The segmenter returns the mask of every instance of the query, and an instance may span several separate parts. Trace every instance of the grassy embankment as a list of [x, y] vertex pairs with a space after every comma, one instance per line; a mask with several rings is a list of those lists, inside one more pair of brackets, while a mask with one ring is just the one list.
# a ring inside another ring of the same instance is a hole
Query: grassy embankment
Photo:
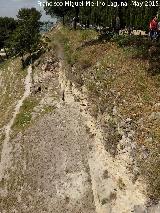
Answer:
[[[13, 58], [15, 59], [10, 59], [0, 64], [0, 156], [3, 143], [5, 136], [4, 128], [6, 124], [10, 121], [12, 117], [17, 103], [22, 97], [24, 93], [24, 84], [25, 78], [27, 74], [27, 67], [23, 70], [21, 66], [21, 63], [20, 58]], [[33, 108], [38, 104], [38, 99], [36, 95], [36, 97], [30, 96], [24, 101], [19, 113], [16, 117], [16, 118], [12, 127], [12, 135], [10, 136], [14, 137], [18, 132], [20, 132], [26, 128], [31, 122]]]
[[21, 67], [20, 59], [16, 58], [14, 59], [10, 59], [0, 64], [0, 130], [1, 128], [0, 137], [0, 150], [1, 150], [4, 137], [4, 133], [3, 128], [9, 121], [10, 120], [16, 104], [17, 102], [22, 96], [24, 92], [24, 79], [27, 73], [26, 70], [22, 70]]
[[[117, 153], [117, 147], [121, 136], [118, 131], [117, 123], [128, 118], [130, 118], [135, 132], [133, 141], [136, 141], [137, 146], [136, 157], [140, 173], [146, 180], [148, 187], [148, 194], [151, 198], [160, 199], [160, 130], [159, 126], [160, 116], [159, 108], [160, 100], [160, 75], [158, 74], [154, 76], [149, 75], [148, 72], [149, 65], [148, 54], [149, 43], [141, 37], [128, 37], [120, 36], [107, 42], [97, 40], [97, 33], [91, 30], [81, 31], [80, 30], [72, 31], [66, 28], [61, 28], [55, 32], [51, 36], [54, 41], [58, 40], [64, 48], [66, 62], [73, 68], [68, 70], [68, 78], [80, 89], [84, 84], [88, 90], [88, 94], [89, 100], [92, 104], [91, 114], [97, 118], [100, 114], [103, 119], [102, 127], [108, 134], [106, 142], [106, 149], [115, 156]], [[105, 120], [105, 116], [107, 113], [111, 118]], [[116, 116], [114, 112], [116, 111]]]
[[[48, 91], [49, 83], [49, 81], [47, 75], [45, 79], [44, 75], [45, 71], [41, 68], [47, 63], [47, 58], [52, 56], [53, 60], [54, 58], [53, 51], [47, 51], [47, 47], [48, 47], [50, 42], [48, 39], [46, 42], [46, 52], [43, 53], [37, 60], [35, 64], [33, 64], [32, 77], [32, 84], [31, 93], [29, 97], [24, 100], [23, 104], [20, 109], [20, 111], [16, 117], [12, 128], [13, 132], [12, 133], [12, 137], [16, 136], [18, 132], [23, 132], [29, 127], [33, 124], [41, 117], [46, 114], [53, 112], [56, 108], [51, 105], [53, 104], [45, 103], [41, 104], [41, 100], [45, 99], [45, 96], [52, 98], [56, 101], [56, 91]], [[38, 87], [40, 87], [42, 91], [37, 91]], [[34, 82], [35, 76], [37, 80], [38, 80], [38, 82]], [[50, 81], [54, 80], [51, 77]]]

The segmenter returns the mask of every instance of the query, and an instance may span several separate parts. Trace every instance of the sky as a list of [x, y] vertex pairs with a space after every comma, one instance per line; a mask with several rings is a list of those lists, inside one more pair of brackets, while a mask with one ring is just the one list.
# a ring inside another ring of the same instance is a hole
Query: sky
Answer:
[[43, 8], [38, 5], [38, 0], [0, 0], [0, 17], [4, 17], [5, 16], [9, 17], [13, 17], [15, 18], [17, 14], [19, 9], [22, 8], [26, 7], [29, 8], [34, 7], [41, 11], [42, 13], [42, 20], [45, 21], [49, 20], [54, 21], [50, 16], [45, 15], [45, 10], [44, 12]]

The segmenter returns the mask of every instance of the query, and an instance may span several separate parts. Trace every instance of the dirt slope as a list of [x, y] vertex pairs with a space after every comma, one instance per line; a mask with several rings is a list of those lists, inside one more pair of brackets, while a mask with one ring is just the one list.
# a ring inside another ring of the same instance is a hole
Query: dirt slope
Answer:
[[83, 125], [82, 118], [77, 112], [76, 108], [71, 108], [66, 105], [62, 106], [53, 113], [54, 114], [47, 115], [40, 119], [33, 127], [13, 141], [14, 147], [14, 161], [11, 180], [7, 181], [10, 189], [7, 193], [7, 197], [4, 195], [2, 203], [3, 212], [22, 212], [95, 212], [87, 160], [88, 146], [90, 142]]
[[[144, 187], [137, 182], [133, 183], [130, 175], [125, 167], [128, 160], [127, 155], [124, 155], [125, 159], [120, 156], [113, 158], [105, 149], [101, 129], [97, 126], [93, 117], [89, 115], [88, 109], [89, 105], [82, 93], [77, 90], [71, 82], [66, 79], [63, 61], [63, 55], [60, 48], [58, 55], [59, 60], [50, 52], [48, 53], [36, 63], [33, 72], [33, 83], [30, 98], [36, 99], [37, 105], [30, 110], [32, 119], [29, 124], [22, 129], [16, 127], [16, 121], [12, 127], [13, 134], [8, 142], [10, 151], [9, 154], [11, 158], [9, 166], [5, 172], [1, 174], [0, 197], [0, 212], [5, 213], [10, 213], [14, 212], [21, 213], [25, 212], [32, 213], [73, 213], [71, 212], [80, 213], [128, 213], [132, 212], [137, 213], [144, 213], [159, 212], [159, 205], [150, 209], [145, 206], [146, 198], [143, 193]], [[19, 114], [28, 115], [25, 107], [23, 112], [21, 107]]]
[[[77, 105], [69, 105], [62, 100], [62, 95], [60, 90], [56, 90], [59, 95], [57, 99], [54, 96], [54, 101], [48, 98], [49, 92], [42, 92], [40, 99], [40, 103], [38, 107], [42, 110], [43, 106], [42, 102], [48, 100], [49, 103], [54, 102], [54, 111], [43, 115], [39, 118], [26, 130], [13, 139], [8, 140], [8, 134], [6, 134], [10, 158], [5, 158], [6, 149], [2, 149], [2, 156], [4, 157], [1, 162], [1, 168], [3, 165], [4, 158], [8, 167], [1, 175], [1, 199], [0, 212], [5, 212], [9, 213], [14, 212], [74, 212], [86, 212], [90, 213], [95, 212], [95, 209], [88, 163], [88, 149], [89, 145], [92, 141], [86, 131], [83, 119], [79, 110], [77, 110]], [[52, 89], [56, 88], [58, 79], [51, 77], [51, 85]], [[47, 74], [43, 76], [46, 81]], [[37, 111], [36, 110], [32, 113], [35, 115]], [[35, 95], [33, 91], [31, 95]], [[38, 79], [41, 81], [44, 79]]]

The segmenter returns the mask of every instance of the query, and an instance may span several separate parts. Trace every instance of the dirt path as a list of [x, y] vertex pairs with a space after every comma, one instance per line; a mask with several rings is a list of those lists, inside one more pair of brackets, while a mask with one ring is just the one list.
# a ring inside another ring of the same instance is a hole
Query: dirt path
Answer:
[[[59, 94], [60, 94], [59, 100], [54, 100], [57, 104], [54, 112], [45, 115], [40, 118], [27, 130], [23, 134], [19, 134], [13, 141], [9, 140], [9, 134], [14, 120], [12, 117], [12, 120], [8, 126], [8, 133], [5, 141], [5, 145], [3, 150], [2, 179], [0, 212], [4, 213], [21, 212], [42, 213], [40, 212], [52, 213], [73, 212], [90, 213], [94, 213], [95, 209], [88, 163], [88, 157], [89, 147], [92, 141], [88, 134], [84, 125], [84, 121], [78, 108], [78, 103], [72, 104], [72, 105], [62, 100], [61, 96], [62, 92], [60, 88]], [[17, 106], [13, 117], [15, 118], [26, 96], [28, 96], [30, 92], [29, 79], [31, 72], [29, 72], [26, 82], [28, 86], [26, 90], [27, 91]], [[52, 87], [55, 88], [57, 84], [58, 78], [52, 80]], [[41, 99], [44, 99], [43, 94]], [[46, 92], [44, 95], [47, 96]]]
[[11, 158], [10, 154], [11, 148], [9, 144], [10, 138], [11, 129], [16, 117], [19, 112], [20, 108], [22, 105], [24, 101], [30, 94], [31, 85], [31, 81], [32, 67], [30, 66], [27, 71], [27, 75], [25, 79], [24, 85], [25, 89], [25, 91], [22, 97], [17, 103], [12, 117], [9, 123], [6, 125], [5, 130], [5, 139], [3, 145], [1, 158], [0, 171], [0, 181], [4, 178], [4, 174], [7, 169], [11, 166], [10, 163], [11, 163], [10, 156]]
[[[26, 86], [24, 95], [17, 105], [13, 117], [7, 127], [5, 143], [3, 149], [1, 173], [2, 177], [0, 192], [1, 196], [0, 213], [67, 213], [111, 213], [145, 213], [152, 213], [144, 207], [145, 197], [142, 193], [143, 189], [138, 183], [133, 184], [126, 168], [124, 159], [111, 157], [105, 149], [103, 145], [103, 138], [100, 129], [97, 128], [95, 121], [88, 113], [87, 108], [89, 104], [86, 99], [85, 95], [81, 94], [66, 78], [63, 64], [61, 60], [63, 56], [60, 50], [59, 55], [60, 60], [58, 68], [50, 78], [50, 85], [53, 91], [57, 94], [53, 110], [47, 114], [45, 114], [33, 123], [23, 134], [19, 133], [16, 138], [10, 141], [10, 132], [15, 118], [19, 111], [20, 107], [25, 99], [30, 94], [31, 80], [30, 82], [31, 69], [29, 68], [25, 83]], [[40, 95], [44, 103], [46, 96], [51, 96], [46, 91]], [[45, 72], [41, 75], [47, 76], [49, 71]]]

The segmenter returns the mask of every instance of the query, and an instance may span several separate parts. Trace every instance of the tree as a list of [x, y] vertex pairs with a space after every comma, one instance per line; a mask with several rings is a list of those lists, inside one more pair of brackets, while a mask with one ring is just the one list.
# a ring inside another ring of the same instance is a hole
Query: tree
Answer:
[[20, 9], [17, 16], [18, 20], [18, 25], [11, 38], [11, 48], [15, 51], [13, 52], [21, 57], [21, 58], [23, 69], [25, 65], [24, 62], [24, 55], [27, 53], [29, 53], [32, 59], [32, 52], [36, 50], [38, 46], [40, 38], [40, 30], [41, 24], [40, 20], [41, 16], [41, 13], [34, 8], [29, 9], [27, 8], [24, 8]]
[[[97, 0], [83, 1], [84, 6], [80, 6], [82, 0], [74, 1], [67, 1], [67, 6], [66, 6], [66, 1], [63, 0], [58, 4], [56, 0], [46, 0], [53, 4], [44, 8], [48, 14], [62, 18], [64, 23], [65, 16], [69, 20], [73, 20], [74, 16], [74, 27], [76, 30], [76, 24], [78, 20], [82, 23], [86, 23], [89, 27], [89, 24], [105, 26], [114, 28], [115, 22], [116, 17], [119, 17], [120, 21], [120, 27], [122, 28], [131, 26], [139, 29], [146, 30], [148, 27], [148, 23], [151, 18], [156, 15], [159, 10], [159, 6], [148, 6], [151, 4], [156, 4], [155, 1], [144, 1], [142, 7], [136, 5], [143, 2], [139, 0], [138, 1], [126, 0], [114, 0], [112, 1], [108, 0], [104, 0], [100, 3], [105, 3], [105, 7], [101, 4], [97, 6]], [[111, 3], [115, 5], [120, 5], [116, 7], [109, 6]], [[90, 3], [93, 4], [96, 6], [91, 6]], [[69, 4], [69, 2], [72, 2], [72, 5]], [[85, 5], [86, 1], [88, 6]]]
[[[74, 16], [74, 29], [76, 29], [77, 23], [79, 19], [79, 15], [80, 9], [79, 5], [74, 5], [74, 1], [72, 2], [73, 4], [71, 5], [71, 1], [68, 1], [68, 2], [64, 0], [61, 1], [61, 4], [57, 4], [59, 3], [55, 0], [46, 0], [51, 3], [52, 3], [52, 7], [51, 5], [47, 6], [45, 6], [45, 9], [46, 13], [52, 16], [54, 16], [62, 18], [63, 22], [63, 26], [65, 23], [65, 16], [67, 16], [67, 15], [71, 17]], [[80, 0], [76, 1], [79, 2], [79, 1]]]
[[4, 17], [0, 17], [0, 49], [3, 48], [4, 48], [5, 51], [7, 56], [8, 56], [6, 49], [7, 43], [7, 41], [13, 32], [16, 28], [17, 22], [12, 18]]
[[[65, 17], [71, 9], [71, 7], [67, 6], [65, 6], [65, 0], [60, 1], [62, 2], [62, 5], [59, 5], [59, 7], [57, 1], [53, 0], [46, 0], [51, 3], [52, 3], [52, 6], [47, 6], [47, 4], [44, 8], [46, 12], [46, 14], [52, 15], [50, 16], [53, 17], [57, 16], [55, 17], [60, 18], [62, 19], [63, 26], [65, 23]], [[56, 4], [58, 6], [53, 6]]]

